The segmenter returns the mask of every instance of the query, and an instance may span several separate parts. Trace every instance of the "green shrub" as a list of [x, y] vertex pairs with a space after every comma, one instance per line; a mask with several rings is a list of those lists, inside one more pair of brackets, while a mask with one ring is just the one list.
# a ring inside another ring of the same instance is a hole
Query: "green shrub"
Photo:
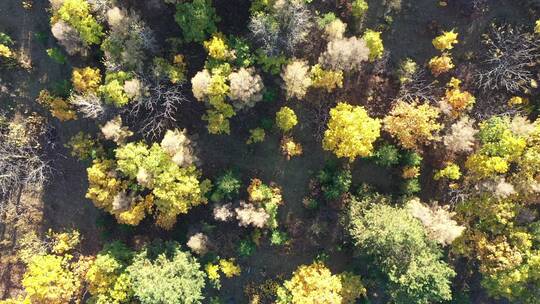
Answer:
[[54, 48], [50, 48], [46, 50], [47, 55], [53, 60], [58, 63], [61, 64], [65, 64], [67, 60], [66, 56], [57, 48], [56, 47]]
[[239, 256], [244, 257], [248, 257], [252, 255], [255, 251], [256, 249], [256, 245], [252, 240], [248, 239], [244, 239], [239, 242], [238, 252]]
[[317, 178], [321, 186], [325, 199], [330, 201], [335, 200], [339, 198], [345, 193], [349, 191], [352, 181], [352, 177], [351, 173], [349, 169], [343, 169], [337, 168], [330, 164], [318, 173]]
[[399, 151], [398, 148], [393, 145], [384, 143], [374, 154], [374, 159], [376, 164], [388, 168], [398, 164], [400, 159]]
[[231, 200], [239, 194], [239, 190], [242, 185], [240, 178], [232, 171], [229, 170], [221, 176], [217, 178], [214, 189], [210, 197], [211, 201], [216, 202], [220, 202], [224, 200]]

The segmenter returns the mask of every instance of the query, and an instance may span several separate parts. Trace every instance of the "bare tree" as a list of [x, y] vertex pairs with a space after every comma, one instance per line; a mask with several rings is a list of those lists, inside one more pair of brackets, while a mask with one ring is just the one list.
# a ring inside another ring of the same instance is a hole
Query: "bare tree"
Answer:
[[[52, 169], [49, 162], [45, 158], [42, 147], [39, 141], [39, 135], [46, 134], [46, 127], [42, 125], [33, 129], [39, 128], [39, 134], [34, 133], [27, 130], [24, 122], [16, 124], [7, 121], [4, 116], [0, 113], [0, 150], [0, 202], [1, 202], [22, 187], [29, 186], [39, 187], [47, 182], [51, 175]], [[4, 205], [0, 204], [0, 209]]]
[[253, 16], [250, 21], [249, 28], [252, 33], [254, 39], [268, 56], [273, 56], [283, 53], [290, 55], [293, 54], [299, 44], [305, 41], [312, 26], [312, 18], [310, 12], [302, 1], [290, 0], [277, 0], [274, 5], [273, 13], [258, 13]]
[[530, 33], [525, 32], [521, 27], [513, 27], [509, 25], [497, 26], [493, 25], [491, 31], [483, 42], [487, 49], [486, 55], [480, 72], [475, 75], [477, 85], [484, 91], [497, 90], [503, 89], [511, 93], [515, 93], [529, 90], [534, 79], [534, 75], [531, 68], [535, 66], [537, 61], [540, 57], [540, 46], [538, 40]]
[[182, 84], [172, 84], [167, 81], [159, 79], [144, 80], [147, 92], [132, 103], [127, 109], [131, 117], [139, 120], [138, 126], [139, 130], [145, 137], [154, 139], [160, 137], [166, 130], [174, 128], [174, 124], [176, 121], [176, 115], [180, 104], [189, 101], [182, 91], [183, 87]]
[[76, 106], [78, 112], [82, 113], [84, 117], [88, 118], [97, 119], [102, 117], [105, 111], [105, 109], [100, 97], [93, 93], [88, 94], [84, 95], [75, 94], [70, 97], [70, 103]]
[[435, 86], [435, 82], [431, 82], [427, 79], [425, 71], [420, 69], [413, 74], [412, 74], [409, 81], [405, 82], [401, 85], [400, 90], [395, 100], [402, 100], [411, 103], [418, 100], [423, 103], [437, 104], [439, 92], [440, 90]]

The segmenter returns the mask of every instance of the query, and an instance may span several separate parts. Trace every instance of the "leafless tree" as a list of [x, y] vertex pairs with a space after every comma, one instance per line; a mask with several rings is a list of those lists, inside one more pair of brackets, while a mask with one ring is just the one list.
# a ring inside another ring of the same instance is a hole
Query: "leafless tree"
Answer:
[[104, 106], [100, 98], [95, 94], [92, 93], [84, 95], [75, 94], [70, 97], [70, 103], [77, 107], [78, 112], [82, 113], [84, 117], [89, 118], [96, 119], [100, 118], [104, 114], [105, 110]]
[[168, 129], [173, 128], [176, 121], [176, 115], [180, 104], [189, 101], [182, 91], [183, 87], [181, 84], [172, 84], [164, 80], [156, 79], [151, 80], [143, 80], [147, 90], [145, 94], [131, 104], [128, 108], [129, 115], [133, 118], [139, 120], [138, 126], [139, 130], [145, 137], [154, 139], [160, 137]]
[[511, 93], [530, 90], [534, 75], [531, 68], [535, 66], [540, 58], [540, 45], [537, 39], [530, 33], [525, 32], [524, 28], [518, 27], [513, 27], [509, 25], [497, 26], [493, 25], [491, 31], [486, 37], [483, 42], [487, 49], [486, 56], [483, 62], [484, 67], [475, 76], [477, 85], [484, 91], [497, 90], [503, 89]]
[[405, 82], [402, 84], [399, 92], [395, 99], [396, 100], [402, 100], [408, 102], [413, 102], [417, 100], [423, 103], [437, 104], [439, 89], [436, 87], [434, 82], [431, 82], [427, 79], [425, 71], [420, 69], [410, 77], [410, 81]]
[[268, 56], [280, 55], [282, 52], [289, 55], [294, 53], [298, 45], [306, 40], [312, 25], [312, 20], [310, 12], [302, 1], [286, 0], [277, 0], [274, 5], [274, 11], [272, 14], [264, 13], [258, 13], [253, 16], [250, 21], [249, 28], [252, 33], [254, 39]]
[[28, 186], [38, 187], [46, 183], [51, 175], [52, 171], [50, 164], [46, 159], [38, 139], [30, 136], [27, 140], [20, 140], [20, 138], [15, 138], [11, 132], [12, 125], [6, 124], [0, 124], [0, 158], [0, 210], [3, 205], [1, 202], [12, 194], [21, 187]]

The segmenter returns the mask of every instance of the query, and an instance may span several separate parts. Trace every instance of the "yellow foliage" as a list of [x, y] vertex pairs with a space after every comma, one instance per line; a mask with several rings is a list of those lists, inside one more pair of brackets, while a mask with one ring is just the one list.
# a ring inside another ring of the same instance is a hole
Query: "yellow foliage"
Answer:
[[208, 276], [209, 280], [214, 281], [219, 281], [220, 277], [219, 270], [219, 265], [210, 263], [209, 263], [205, 265], [205, 270]]
[[62, 304], [69, 303], [80, 288], [80, 283], [73, 272], [69, 270], [67, 261], [61, 257], [50, 255], [36, 255], [30, 261], [22, 281], [22, 284], [27, 294], [27, 298], [33, 303]]
[[342, 285], [341, 295], [342, 297], [342, 304], [355, 304], [357, 299], [366, 295], [367, 291], [362, 282], [361, 277], [352, 273], [348, 272], [344, 272], [339, 275]]
[[41, 90], [36, 101], [49, 109], [52, 115], [62, 121], [77, 119], [76, 113], [71, 104], [70, 104], [65, 100], [59, 97], [54, 97], [46, 90]]
[[471, 171], [479, 178], [484, 178], [492, 176], [494, 174], [502, 174], [507, 172], [509, 168], [508, 161], [501, 157], [497, 156], [492, 157], [476, 153], [469, 156], [465, 164], [466, 168]]
[[440, 114], [439, 109], [427, 104], [418, 104], [418, 102], [409, 103], [402, 101], [398, 101], [388, 116], [384, 117], [384, 129], [399, 140], [402, 147], [409, 149], [420, 150], [421, 145], [427, 144], [436, 137], [434, 133], [440, 130], [442, 126], [436, 121]]
[[93, 92], [97, 92], [101, 83], [101, 74], [99, 68], [94, 69], [90, 67], [83, 68], [76, 68], [73, 70], [72, 77], [73, 88], [78, 92], [83, 94]]
[[338, 88], [343, 88], [343, 71], [324, 70], [320, 64], [315, 64], [311, 69], [310, 73], [312, 86], [316, 88], [320, 88], [324, 89], [329, 93]]
[[535, 28], [534, 30], [536, 34], [540, 34], [540, 20], [537, 20], [535, 23]]
[[439, 36], [433, 39], [432, 43], [436, 49], [442, 51], [446, 50], [453, 49], [453, 45], [458, 43], [457, 36], [458, 38], [458, 34], [453, 31], [455, 30], [453, 30], [449, 32], [444, 32]]
[[154, 206], [154, 196], [151, 194], [147, 194], [144, 199], [142, 198], [137, 202], [131, 204], [128, 210], [123, 211], [115, 213], [115, 217], [120, 224], [137, 225], [145, 218], [146, 214], [150, 212], [152, 207]]
[[359, 106], [353, 106], [346, 103], [340, 102], [336, 107], [330, 110], [330, 119], [328, 123], [327, 129], [324, 134], [323, 144], [323, 148], [328, 151], [333, 151], [339, 157], [347, 157], [351, 162], [357, 157], [367, 157], [372, 155], [373, 149], [373, 143], [380, 135], [380, 129], [381, 125], [380, 120], [371, 118], [363, 107]]
[[225, 60], [230, 56], [230, 52], [223, 36], [220, 32], [216, 34], [214, 34], [210, 40], [204, 42], [203, 44], [205, 48], [208, 52], [210, 57], [219, 60]]
[[7, 46], [3, 44], [0, 44], [0, 57], [11, 58], [13, 54], [12, 53], [11, 49]]
[[310, 265], [302, 265], [294, 272], [292, 278], [284, 282], [283, 287], [278, 289], [278, 304], [341, 304], [343, 299], [341, 295], [342, 287], [342, 283], [340, 277], [331, 273], [331, 271], [323, 264], [318, 262]]
[[383, 42], [381, 36], [382, 33], [380, 32], [367, 29], [362, 38], [366, 43], [366, 45], [370, 51], [369, 58], [370, 61], [374, 61], [374, 60], [382, 58], [382, 57], [384, 50]]
[[416, 166], [410, 166], [403, 168], [402, 173], [402, 177], [406, 179], [412, 179], [418, 177], [420, 174], [420, 167]]
[[241, 268], [237, 265], [235, 264], [235, 260], [233, 259], [227, 259], [229, 260], [224, 259], [220, 259], [219, 261], [219, 265], [220, 269], [227, 278], [229, 278], [240, 275], [241, 272]]
[[465, 110], [471, 109], [475, 102], [475, 97], [470, 93], [466, 91], [461, 91], [460, 86], [461, 81], [459, 79], [452, 77], [447, 86], [446, 92], [443, 98], [443, 105], [450, 106], [450, 114], [454, 117], [456, 117]]
[[292, 138], [288, 137], [284, 137], [281, 141], [281, 149], [283, 154], [289, 159], [294, 156], [298, 156], [302, 154], [303, 150], [301, 144], [294, 142]]
[[246, 144], [251, 144], [261, 142], [263, 142], [265, 138], [266, 134], [264, 129], [260, 128], [250, 129], [249, 131], [251, 135], [250, 136], [246, 142]]
[[95, 160], [92, 166], [87, 169], [89, 187], [86, 194], [86, 198], [92, 200], [97, 207], [111, 212], [114, 198], [120, 191], [126, 189], [127, 185], [120, 180], [114, 170], [114, 162], [111, 160]]
[[445, 53], [440, 56], [436, 56], [430, 59], [428, 65], [433, 75], [436, 77], [443, 73], [450, 71], [453, 67], [454, 69], [454, 65], [452, 61], [452, 57], [448, 54]]
[[55, 254], [60, 255], [64, 254], [73, 249], [80, 243], [80, 233], [76, 230], [68, 232], [56, 233], [51, 230], [48, 231], [48, 236], [52, 241], [52, 246], [51, 251]]
[[514, 96], [508, 100], [508, 105], [511, 106], [521, 106], [529, 104], [529, 100], [526, 98], [521, 97], [517, 96]]
[[286, 132], [292, 129], [298, 122], [297, 117], [294, 111], [288, 107], [281, 107], [281, 108], [276, 114], [276, 124], [282, 131]]

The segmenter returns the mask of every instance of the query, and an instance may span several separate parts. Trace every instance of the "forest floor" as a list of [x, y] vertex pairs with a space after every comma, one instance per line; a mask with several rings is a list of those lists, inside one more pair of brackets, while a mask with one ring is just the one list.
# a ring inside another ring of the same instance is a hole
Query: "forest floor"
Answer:
[[[210, 136], [200, 118], [205, 107], [193, 100], [178, 120], [178, 128], [185, 128], [194, 135], [205, 176], [212, 177], [228, 169], [238, 170], [247, 185], [251, 178], [261, 178], [265, 183], [273, 182], [281, 187], [285, 204], [280, 211], [280, 220], [285, 223], [293, 240], [291, 245], [284, 247], [261, 245], [253, 256], [239, 260], [243, 273], [239, 279], [225, 280], [220, 294], [234, 303], [244, 303], [243, 288], [248, 282], [258, 282], [281, 275], [287, 277], [299, 264], [311, 262], [317, 254], [324, 252], [329, 255], [328, 266], [337, 271], [346, 269], [351, 260], [351, 252], [347, 250], [337, 251], [341, 230], [338, 224], [336, 210], [324, 208], [314, 215], [302, 206], [302, 200], [307, 193], [310, 178], [323, 167], [330, 155], [322, 150], [320, 141], [316, 139], [311, 115], [304, 105], [289, 104], [298, 114], [300, 122], [293, 135], [304, 147], [304, 155], [287, 161], [279, 151], [279, 133], [269, 134], [263, 145], [245, 145], [249, 129], [259, 126], [261, 118], [272, 116], [284, 102], [280, 97], [275, 102], [258, 104], [250, 113], [239, 113], [231, 122], [231, 136]], [[48, 229], [77, 228], [83, 237], [83, 253], [95, 254], [106, 240], [120, 238], [131, 242], [136, 237], [175, 239], [184, 243], [188, 231], [199, 229], [204, 221], [212, 223], [209, 206], [196, 207], [190, 214], [179, 218], [179, 223], [172, 232], [165, 232], [145, 224], [135, 229], [113, 228], [108, 218], [84, 197], [87, 188], [86, 165], [72, 158], [64, 145], [71, 136], [82, 130], [88, 132], [97, 129], [92, 122], [83, 120], [63, 123], [53, 120], [57, 138], [57, 146], [50, 156], [57, 171], [51, 182], [42, 189], [26, 189], [21, 200], [30, 200], [34, 209], [25, 209], [0, 224], [0, 299], [17, 292], [20, 266], [12, 264], [9, 258], [13, 253], [13, 243], [20, 231], [25, 231], [24, 225], [37, 225], [42, 232]], [[460, 44], [455, 53], [457, 60], [480, 48], [481, 35], [494, 19], [507, 21], [529, 19], [528, 13], [512, 0], [488, 0], [490, 10], [479, 16], [469, 14], [466, 6], [454, 4], [442, 9], [435, 0], [402, 0], [401, 12], [392, 14], [393, 22], [382, 38], [390, 55], [387, 67], [395, 67], [400, 60], [409, 57], [422, 64], [437, 54], [430, 41], [442, 29], [448, 30], [454, 28], [460, 35]], [[83, 62], [70, 59], [70, 63], [59, 65], [46, 55], [46, 49], [57, 46], [50, 32], [47, 0], [34, 0], [32, 9], [23, 9], [19, 0], [0, 0], [0, 31], [10, 35], [24, 55], [30, 68], [0, 72], [0, 109], [18, 103], [25, 103], [45, 114], [34, 101], [40, 90], [71, 77], [71, 66], [83, 66]], [[178, 33], [170, 10], [158, 0], [146, 1], [130, 1], [162, 39]], [[371, 184], [384, 193], [393, 190], [393, 172], [386, 171], [367, 161], [356, 161], [352, 166], [354, 186], [364, 182]], [[216, 0], [215, 5], [227, 32], [246, 32], [248, 0]], [[243, 237], [241, 229], [231, 224], [217, 229], [221, 254], [227, 258], [235, 255], [237, 240]], [[366, 92], [371, 89], [369, 79], [363, 79], [361, 83], [351, 81], [340, 97], [354, 104], [367, 104]], [[370, 1], [370, 13], [364, 23], [368, 26], [384, 23], [382, 6]], [[204, 58], [194, 58], [187, 63], [194, 72], [202, 67]], [[37, 34], [46, 34], [47, 39], [38, 39]], [[448, 1], [455, 4], [469, 1]], [[429, 190], [424, 195], [429, 197]]]

